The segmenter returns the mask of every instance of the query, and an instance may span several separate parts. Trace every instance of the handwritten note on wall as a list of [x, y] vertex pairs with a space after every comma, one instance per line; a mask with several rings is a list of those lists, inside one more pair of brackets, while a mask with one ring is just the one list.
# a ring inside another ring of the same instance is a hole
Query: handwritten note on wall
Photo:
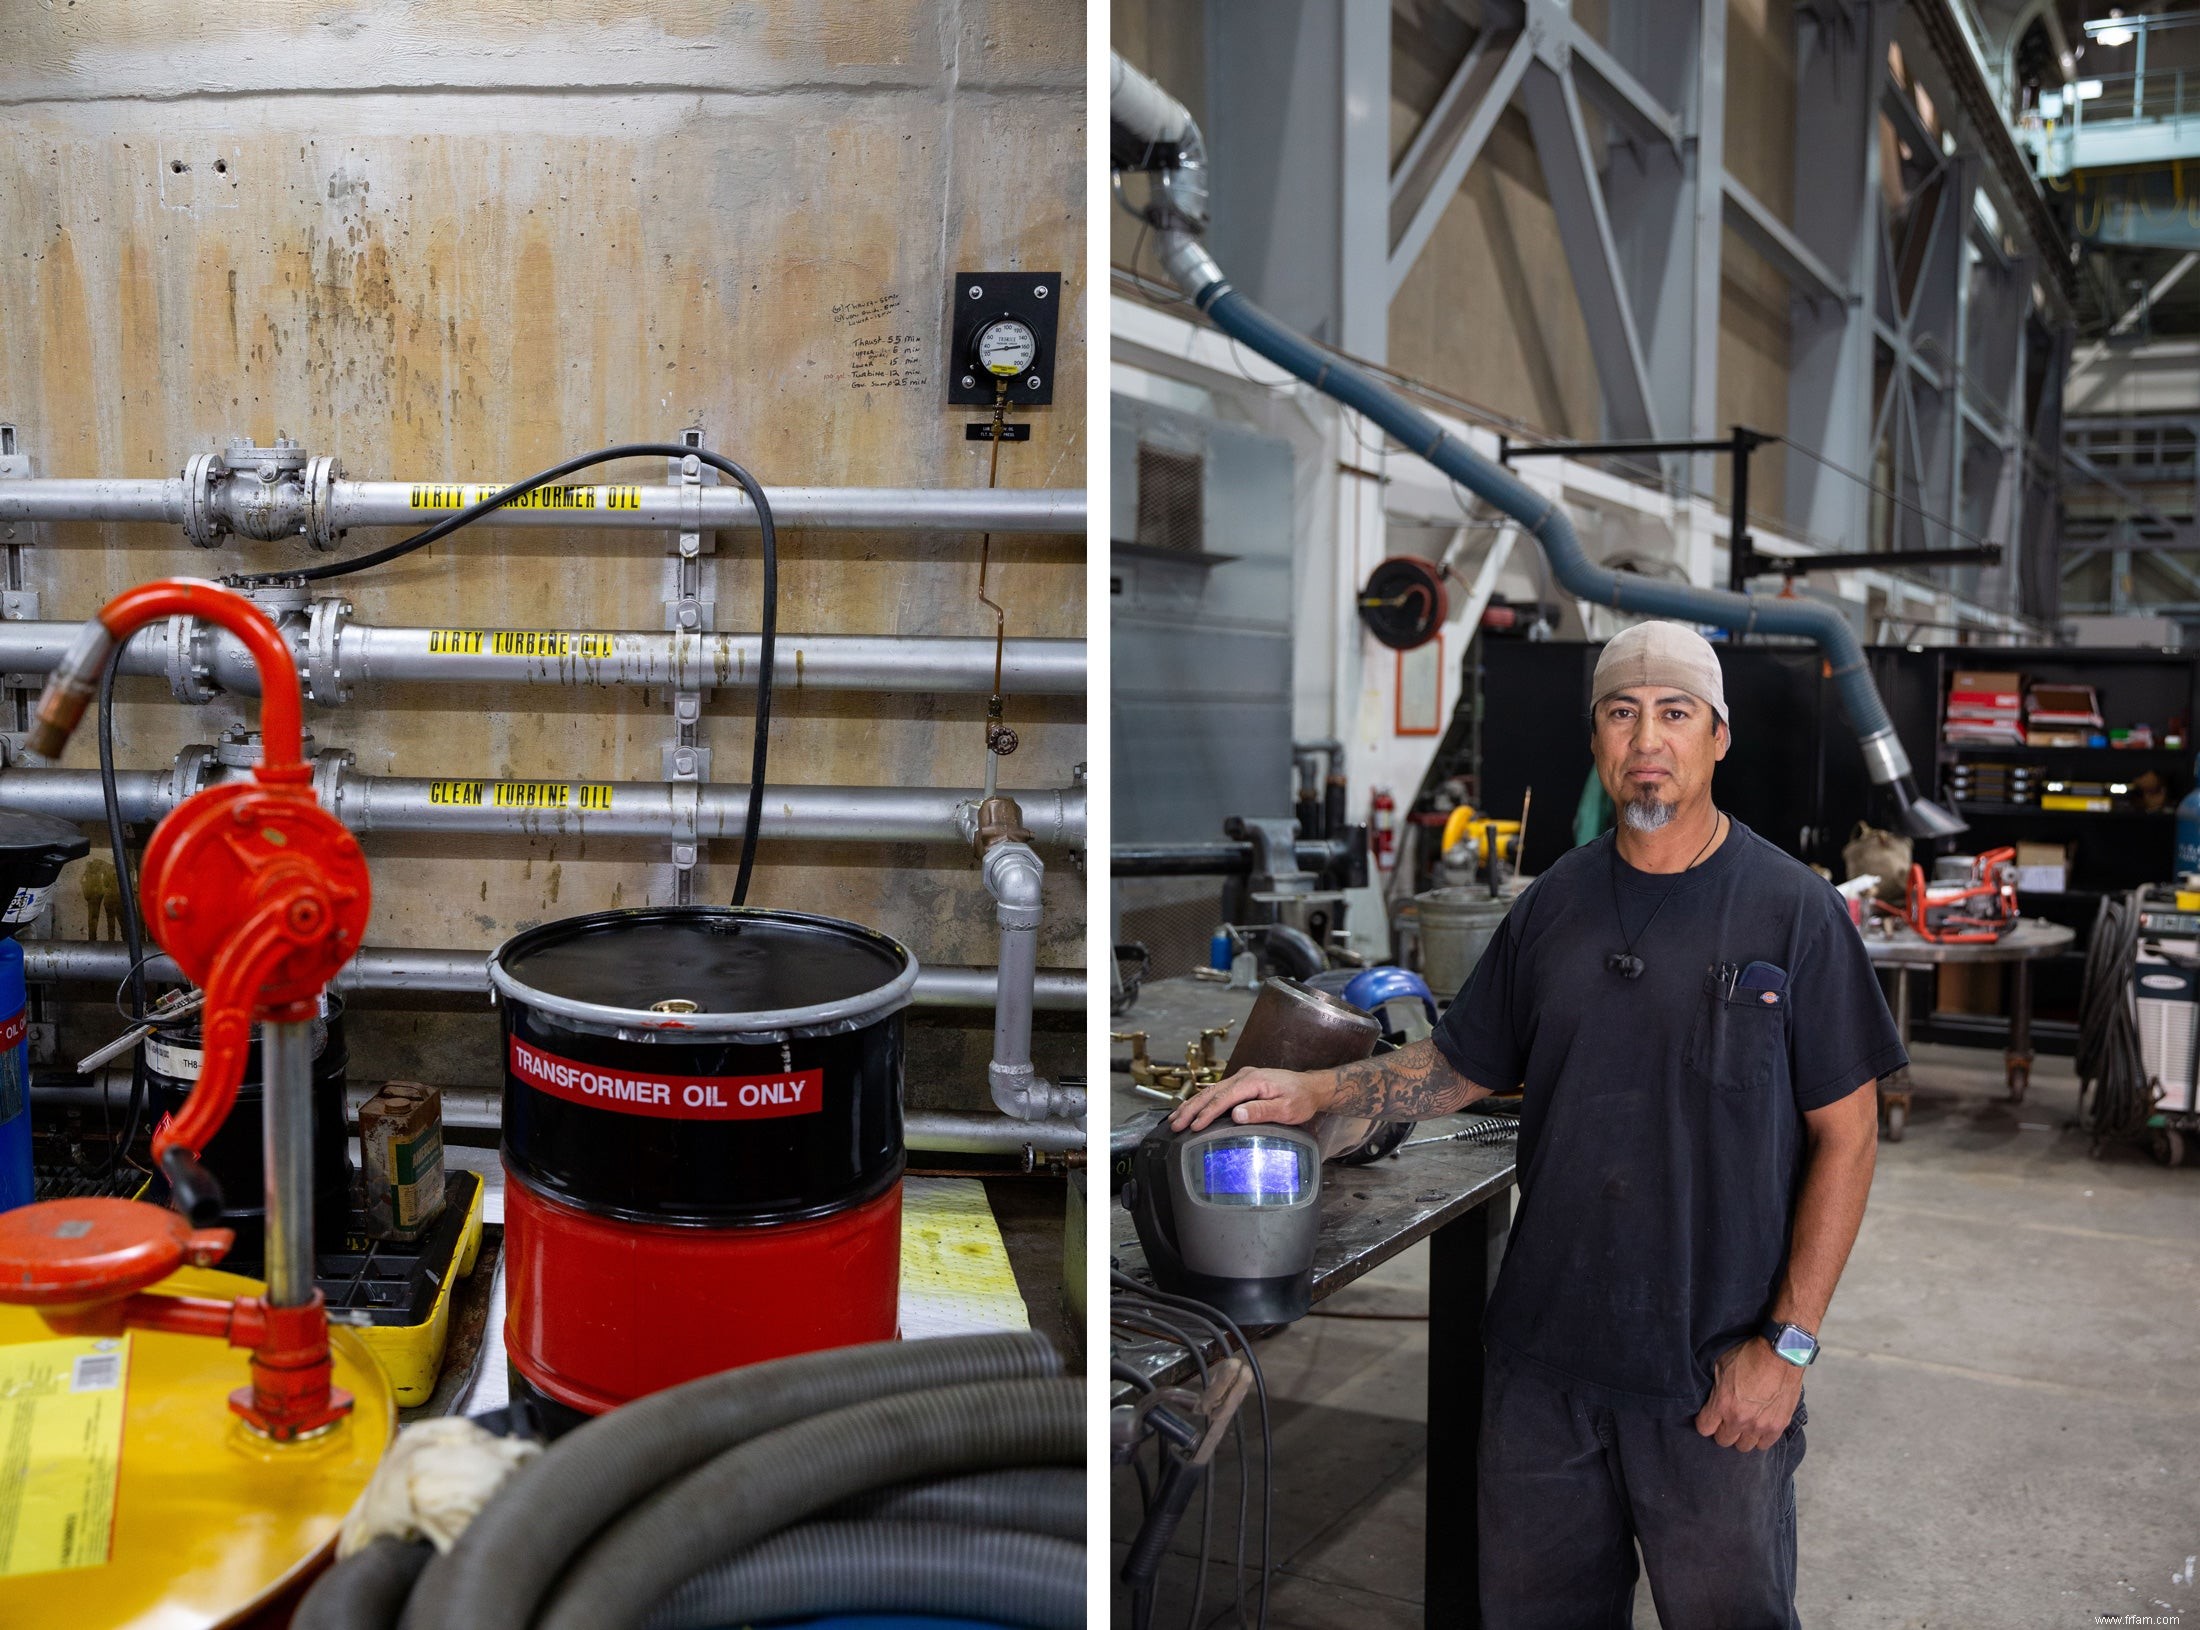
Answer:
[[839, 304], [832, 308], [833, 323], [847, 331], [847, 375], [851, 389], [921, 389], [931, 382], [925, 363], [923, 335], [898, 330], [893, 323], [902, 303], [900, 295], [891, 294]]

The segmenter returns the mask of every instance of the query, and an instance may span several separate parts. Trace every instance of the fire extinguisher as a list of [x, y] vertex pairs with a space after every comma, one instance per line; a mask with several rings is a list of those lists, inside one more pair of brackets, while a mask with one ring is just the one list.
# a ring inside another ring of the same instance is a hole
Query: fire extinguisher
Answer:
[[1397, 835], [1395, 802], [1389, 789], [1382, 787], [1372, 789], [1369, 827], [1371, 852], [1378, 869], [1386, 874], [1395, 867]]

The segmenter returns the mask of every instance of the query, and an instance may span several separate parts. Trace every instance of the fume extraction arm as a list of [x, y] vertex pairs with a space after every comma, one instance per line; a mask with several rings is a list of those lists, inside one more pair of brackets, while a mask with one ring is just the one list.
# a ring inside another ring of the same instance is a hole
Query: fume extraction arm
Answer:
[[1111, 163], [1116, 172], [1145, 171], [1155, 178], [1144, 212], [1165, 272], [1217, 328], [1323, 393], [1376, 422], [1396, 441], [1514, 520], [1538, 541], [1558, 582], [1575, 596], [1622, 611], [1687, 619], [1735, 632], [1801, 636], [1822, 648], [1872, 779], [1891, 793], [1906, 831], [1917, 837], [1947, 836], [1966, 830], [1964, 823], [1918, 793], [1909, 761], [1870, 675], [1861, 643], [1838, 608], [1813, 600], [1761, 597], [1618, 572], [1590, 560], [1564, 510], [1477, 453], [1391, 389], [1281, 324], [1232, 287], [1200, 240], [1208, 222], [1208, 174], [1203, 135], [1183, 104], [1117, 54], [1111, 70]]

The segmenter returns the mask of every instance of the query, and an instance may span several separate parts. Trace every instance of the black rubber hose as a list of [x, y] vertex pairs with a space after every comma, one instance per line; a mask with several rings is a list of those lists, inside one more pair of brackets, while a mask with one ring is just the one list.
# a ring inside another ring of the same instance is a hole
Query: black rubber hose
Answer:
[[322, 1574], [299, 1602], [290, 1630], [389, 1630], [396, 1625], [417, 1579], [435, 1552], [426, 1540], [404, 1541], [384, 1536]]
[[[115, 764], [113, 717], [114, 687], [122, 656], [134, 634], [115, 644], [102, 671], [97, 700], [96, 733], [105, 822], [113, 867], [116, 873], [129, 973], [133, 1025], [145, 1023], [147, 1007], [142, 921], [129, 855], [128, 834], [121, 814]], [[131, 1086], [123, 1132], [91, 1175], [103, 1179], [111, 1176], [123, 1163], [140, 1127], [149, 1087], [142, 1045], [131, 1052]]]
[[849, 1497], [882, 1485], [973, 1470], [1028, 1465], [1081, 1465], [1084, 1457], [1084, 1383], [1074, 1378], [955, 1385], [879, 1399], [812, 1417], [728, 1450], [685, 1478], [667, 1486], [616, 1523], [572, 1563], [535, 1630], [638, 1630], [653, 1608], [694, 1575]]
[[970, 1528], [952, 1523], [818, 1522], [785, 1531], [689, 1580], [646, 1619], [647, 1630], [695, 1630], [846, 1614], [920, 1614], [1047, 1630], [1085, 1630], [1085, 1548], [1077, 1543], [1032, 1533]]
[[324, 565], [285, 571], [230, 575], [223, 582], [244, 589], [276, 583], [323, 581], [355, 573], [401, 558], [444, 538], [514, 500], [563, 477], [589, 467], [633, 457], [660, 456], [682, 459], [693, 457], [739, 484], [755, 508], [760, 539], [762, 578], [754, 733], [747, 816], [732, 905], [745, 904], [759, 835], [767, 765], [767, 749], [773, 687], [777, 594], [776, 530], [765, 490], [742, 465], [706, 449], [675, 443], [623, 443], [582, 454], [508, 486], [409, 537], [369, 553]]
[[1081, 1542], [1086, 1534], [1086, 1495], [1083, 1469], [1037, 1467], [977, 1473], [895, 1486], [842, 1502], [826, 1514], [827, 1520], [950, 1523], [970, 1528], [1010, 1529]]
[[1305, 979], [1326, 970], [1326, 958], [1312, 937], [1301, 930], [1283, 923], [1273, 923], [1261, 928], [1264, 952], [1275, 971], [1287, 977]]
[[1046, 1339], [1026, 1332], [865, 1345], [809, 1354], [719, 1373], [638, 1400], [573, 1430], [514, 1473], [446, 1554], [436, 1557], [423, 1575], [404, 1621], [406, 1630], [526, 1630], [567, 1563], [601, 1531], [649, 1494], [734, 1445], [817, 1413], [896, 1393], [959, 1383], [1056, 1375], [1061, 1361]]

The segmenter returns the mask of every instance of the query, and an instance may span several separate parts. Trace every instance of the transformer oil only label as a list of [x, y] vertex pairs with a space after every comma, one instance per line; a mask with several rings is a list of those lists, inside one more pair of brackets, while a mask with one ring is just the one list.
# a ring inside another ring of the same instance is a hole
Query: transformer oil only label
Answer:
[[511, 656], [559, 660], [570, 658], [601, 659], [614, 655], [613, 638], [607, 633], [546, 630], [481, 630], [439, 629], [430, 631], [427, 650], [430, 655], [478, 656]]
[[61, 1339], [0, 1348], [0, 1577], [95, 1567], [108, 1561], [122, 1438], [131, 1338]]
[[[639, 511], [640, 487], [633, 485], [547, 485], [513, 498], [500, 507], [514, 509], [581, 511]], [[459, 510], [485, 501], [503, 489], [499, 485], [415, 484], [409, 488], [409, 507], [414, 510]]]
[[643, 1116], [697, 1120], [734, 1120], [776, 1118], [819, 1113], [822, 1109], [823, 1070], [814, 1069], [763, 1076], [685, 1076], [638, 1072], [569, 1060], [538, 1050], [514, 1036], [509, 1042], [509, 1066], [516, 1079], [548, 1095], [590, 1107]]

